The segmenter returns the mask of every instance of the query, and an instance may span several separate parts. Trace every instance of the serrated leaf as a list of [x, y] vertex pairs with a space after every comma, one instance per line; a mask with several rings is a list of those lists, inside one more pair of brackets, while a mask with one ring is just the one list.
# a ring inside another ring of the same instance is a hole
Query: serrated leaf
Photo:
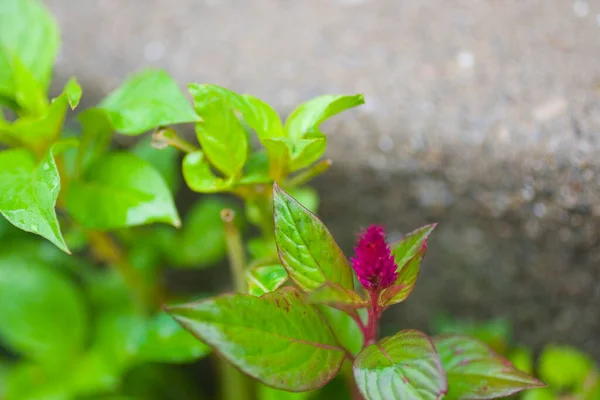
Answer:
[[246, 163], [248, 150], [248, 140], [245, 130], [237, 118], [230, 103], [228, 96], [224, 95], [222, 88], [215, 87], [210, 85], [189, 84], [189, 90], [194, 100], [194, 108], [203, 120], [196, 124], [196, 133], [205, 155], [213, 166], [228, 177], [235, 177], [240, 173]]
[[202, 151], [197, 151], [192, 153], [188, 153], [183, 159], [182, 170], [185, 181], [191, 190], [202, 193], [213, 193], [226, 191], [233, 186], [234, 180], [232, 179], [224, 179], [216, 176], [212, 171], [207, 159]]
[[446, 397], [449, 400], [476, 399], [491, 399], [508, 396], [526, 389], [545, 386], [540, 381], [523, 372], [516, 370], [510, 362], [494, 353], [489, 347], [477, 340], [462, 335], [448, 335], [434, 338], [434, 342], [448, 379], [448, 393]]
[[415, 256], [423, 247], [426, 249], [428, 237], [438, 224], [432, 224], [421, 227], [412, 232], [405, 235], [402, 239], [391, 246], [391, 251], [399, 270]]
[[393, 285], [385, 289], [381, 294], [379, 301], [382, 306], [385, 307], [401, 302], [407, 299], [414, 289], [418, 276], [421, 264], [426, 252], [426, 247], [422, 247], [416, 252], [410, 260], [403, 265], [398, 273], [398, 276]]
[[118, 88], [111, 93], [100, 103], [98, 107], [107, 111], [110, 120], [115, 129], [120, 133], [128, 135], [137, 135], [160, 126], [196, 122], [200, 120], [176, 82], [166, 71], [150, 69], [136, 74], [128, 79]]
[[244, 372], [272, 387], [285, 390], [302, 391], [317, 389], [329, 381], [338, 373], [345, 356], [344, 350], [339, 347], [335, 338], [315, 308], [303, 302], [303, 295], [293, 288], [287, 288], [280, 291], [267, 294], [261, 297], [239, 294], [224, 295], [209, 300], [169, 308], [168, 312], [180, 323], [196, 336], [217, 349], [224, 357]]
[[181, 363], [191, 362], [202, 358], [210, 353], [210, 348], [195, 338], [179, 324], [167, 314], [162, 312], [154, 316], [147, 322], [144, 337], [137, 351], [136, 358], [148, 362]]
[[[318, 305], [317, 307], [327, 321], [339, 343], [343, 347], [350, 353], [355, 356], [363, 349], [364, 337], [360, 327], [354, 319], [345, 312], [325, 305]], [[365, 321], [367, 316], [365, 309], [355, 310], [362, 321]]]
[[39, 165], [31, 153], [23, 149], [13, 149], [0, 152], [0, 194], [0, 213], [15, 226], [23, 230], [43, 236], [65, 252], [69, 252], [61, 232], [54, 207], [56, 203], [60, 189], [60, 178], [52, 152], [48, 152]]
[[355, 107], [364, 103], [364, 98], [361, 93], [356, 95], [328, 95], [320, 96], [302, 104], [292, 112], [286, 121], [284, 129], [286, 136], [295, 141], [304, 138], [306, 134], [318, 132], [319, 125], [325, 120], [347, 109]]
[[356, 358], [354, 362], [354, 374], [358, 387], [366, 400], [439, 400], [446, 393], [447, 387], [446, 379], [439, 358], [429, 337], [423, 333], [415, 330], [404, 330], [391, 337], [385, 338], [376, 343], [365, 348]]
[[308, 294], [307, 298], [310, 302], [328, 305], [341, 310], [352, 310], [366, 307], [369, 303], [360, 297], [355, 291], [344, 288], [338, 284], [328, 282]]
[[40, 1], [28, 0], [3, 0], [0, 6], [0, 94], [14, 99], [15, 81], [10, 67], [10, 57], [17, 57], [44, 90], [49, 86], [54, 61], [59, 45], [59, 33], [57, 25], [47, 10]]
[[87, 318], [84, 300], [79, 290], [63, 275], [55, 268], [25, 254], [15, 254], [13, 255], [4, 255], [0, 260], [0, 333], [3, 342], [16, 352], [46, 365], [58, 366], [67, 361], [81, 350], [85, 342]]
[[280, 260], [290, 276], [301, 288], [307, 291], [313, 290], [327, 282], [334, 282], [347, 289], [353, 289], [354, 283], [352, 271], [346, 258], [337, 244], [323, 223], [313, 214], [275, 184], [273, 189], [275, 230], [275, 236]]
[[249, 293], [255, 296], [261, 296], [264, 294], [272, 292], [282, 286], [288, 280], [288, 275], [284, 267], [279, 264], [274, 264], [272, 265], [259, 265], [249, 268], [246, 273], [247, 277]]
[[88, 228], [106, 230], [159, 222], [169, 223], [175, 226], [180, 226], [180, 220], [170, 191], [163, 178], [151, 165], [130, 153], [120, 152], [114, 152], [99, 159], [88, 170], [82, 180], [71, 182], [66, 198], [67, 209], [70, 213], [79, 223]]

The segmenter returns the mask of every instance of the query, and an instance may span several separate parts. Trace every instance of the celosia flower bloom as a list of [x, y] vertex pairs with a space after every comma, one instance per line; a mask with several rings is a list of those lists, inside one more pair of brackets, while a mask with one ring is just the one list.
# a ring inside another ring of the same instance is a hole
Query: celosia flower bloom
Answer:
[[355, 249], [355, 256], [351, 259], [352, 265], [362, 286], [369, 290], [378, 290], [386, 288], [393, 284], [397, 277], [397, 267], [390, 249], [385, 240], [385, 232], [382, 226], [372, 225], [362, 232], [359, 237]]

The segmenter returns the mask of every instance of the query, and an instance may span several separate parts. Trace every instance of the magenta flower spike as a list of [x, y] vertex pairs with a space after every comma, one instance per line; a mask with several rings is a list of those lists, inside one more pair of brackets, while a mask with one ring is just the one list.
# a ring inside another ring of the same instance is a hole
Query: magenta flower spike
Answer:
[[360, 282], [364, 288], [370, 291], [378, 291], [388, 287], [394, 283], [397, 277], [397, 267], [390, 249], [385, 240], [385, 232], [383, 226], [372, 225], [362, 232], [359, 237], [355, 249], [355, 256], [351, 259], [353, 268]]

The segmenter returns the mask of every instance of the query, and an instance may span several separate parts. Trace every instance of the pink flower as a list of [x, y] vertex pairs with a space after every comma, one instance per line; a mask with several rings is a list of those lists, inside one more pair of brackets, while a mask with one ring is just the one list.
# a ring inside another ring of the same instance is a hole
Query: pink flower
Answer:
[[390, 286], [394, 283], [397, 277], [397, 266], [391, 253], [391, 251], [385, 240], [385, 233], [384, 228], [380, 226], [372, 225], [362, 232], [355, 247], [355, 256], [351, 259], [353, 268], [356, 272], [357, 276], [363, 287], [369, 290], [380, 290]]

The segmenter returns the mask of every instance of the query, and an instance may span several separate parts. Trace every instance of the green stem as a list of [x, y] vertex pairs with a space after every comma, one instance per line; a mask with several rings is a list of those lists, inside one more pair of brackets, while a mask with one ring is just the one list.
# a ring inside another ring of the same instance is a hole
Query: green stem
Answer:
[[289, 179], [285, 185], [287, 187], [294, 187], [299, 186], [320, 175], [328, 170], [332, 166], [332, 161], [328, 159], [324, 159], [316, 163], [300, 172], [293, 177]]
[[171, 128], [160, 127], [154, 132], [152, 137], [156, 147], [160, 148], [164, 146], [171, 146], [176, 148], [186, 153], [190, 153], [195, 152], [201, 150], [191, 143], [178, 136], [175, 130]]
[[[221, 218], [224, 224], [225, 233], [229, 263], [236, 291], [243, 293], [248, 293], [248, 288], [245, 274], [246, 270], [245, 254], [240, 232], [235, 224], [235, 212], [230, 209], [223, 209], [221, 212]], [[228, 362], [222, 358], [218, 359], [221, 376], [221, 398], [225, 400], [252, 400], [254, 391], [253, 382], [245, 375], [234, 367]]]

